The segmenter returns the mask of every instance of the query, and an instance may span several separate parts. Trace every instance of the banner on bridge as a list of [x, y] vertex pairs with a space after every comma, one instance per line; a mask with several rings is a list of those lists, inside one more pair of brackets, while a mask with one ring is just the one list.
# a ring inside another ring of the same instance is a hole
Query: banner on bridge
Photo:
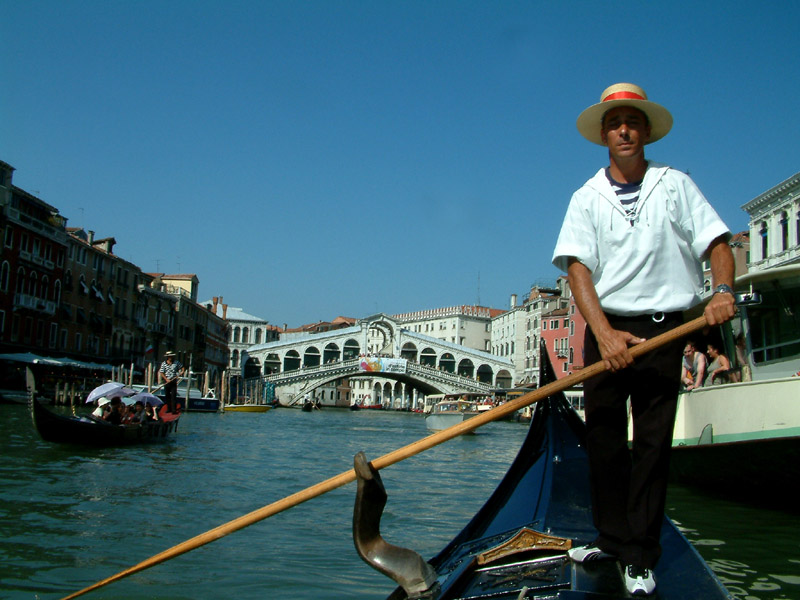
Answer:
[[406, 373], [407, 369], [407, 359], [372, 357], [362, 357], [360, 367], [362, 371], [373, 372], [396, 373]]

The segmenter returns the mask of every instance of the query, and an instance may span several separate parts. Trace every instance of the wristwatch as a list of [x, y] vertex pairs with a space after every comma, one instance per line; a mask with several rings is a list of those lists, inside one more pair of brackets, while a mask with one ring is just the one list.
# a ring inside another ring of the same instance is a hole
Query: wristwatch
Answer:
[[722, 293], [730, 294], [731, 296], [735, 296], [733, 289], [728, 285], [723, 283], [716, 286], [713, 291], [712, 295]]

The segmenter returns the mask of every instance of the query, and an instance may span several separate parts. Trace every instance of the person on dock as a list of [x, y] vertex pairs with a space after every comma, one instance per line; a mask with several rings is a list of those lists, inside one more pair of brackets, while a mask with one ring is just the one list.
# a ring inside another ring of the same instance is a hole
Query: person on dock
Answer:
[[164, 389], [165, 399], [169, 412], [175, 413], [177, 404], [177, 392], [178, 380], [185, 370], [180, 362], [175, 360], [175, 353], [171, 351], [167, 351], [164, 356], [164, 360], [160, 366], [158, 378], [160, 382], [164, 381]]
[[[709, 325], [719, 325], [735, 316], [733, 289], [734, 261], [728, 242], [729, 230], [687, 174], [645, 159], [644, 147], [669, 133], [673, 118], [665, 107], [648, 100], [644, 90], [634, 84], [620, 83], [605, 89], [599, 102], [582, 111], [576, 126], [585, 139], [608, 148], [609, 166], [601, 169], [572, 196], [553, 254], [553, 263], [566, 272], [578, 307], [588, 324], [585, 336], [585, 364], [603, 360], [607, 370], [584, 383], [587, 435], [594, 522], [599, 534], [591, 544], [568, 551], [574, 563], [616, 557], [624, 566], [625, 585], [631, 594], [651, 595], [657, 586], [652, 572], [661, 553], [659, 541], [665, 506], [670, 450], [680, 382], [683, 341], [665, 345], [633, 361], [629, 347], [684, 323], [681, 312], [700, 302], [703, 285], [701, 261], [709, 258], [715, 290], [704, 312]], [[632, 450], [628, 446], [628, 397], [634, 424]]]

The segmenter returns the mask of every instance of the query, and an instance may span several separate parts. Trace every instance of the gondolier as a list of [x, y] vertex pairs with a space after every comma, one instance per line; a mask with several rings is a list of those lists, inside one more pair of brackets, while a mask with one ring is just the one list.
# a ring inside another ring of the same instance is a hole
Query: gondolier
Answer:
[[[616, 84], [603, 91], [601, 102], [586, 109], [578, 118], [577, 127], [585, 139], [608, 148], [609, 163], [572, 195], [553, 256], [553, 264], [568, 273], [572, 293], [588, 325], [585, 338], [585, 365], [602, 359], [609, 370], [585, 383], [587, 436], [594, 521], [599, 537], [587, 546], [569, 551], [574, 562], [617, 556], [624, 566], [626, 588], [633, 594], [650, 594], [656, 589], [652, 571], [661, 553], [659, 539], [665, 504], [670, 448], [681, 374], [681, 340], [645, 355], [634, 363], [628, 348], [682, 323], [682, 311], [700, 303], [703, 285], [702, 260], [710, 260], [715, 294], [704, 309], [708, 324], [718, 325], [734, 317], [733, 289], [734, 259], [727, 243], [731, 233], [687, 174], [645, 159], [644, 146], [665, 136], [672, 127], [672, 117], [665, 107], [649, 101], [643, 89], [631, 84]], [[630, 398], [634, 429], [632, 450], [628, 450], [626, 401]]]
[[175, 353], [171, 351], [167, 351], [164, 356], [164, 359], [159, 370], [159, 382], [164, 382], [164, 389], [165, 399], [169, 412], [176, 413], [177, 391], [178, 380], [184, 371], [182, 364], [175, 360]]

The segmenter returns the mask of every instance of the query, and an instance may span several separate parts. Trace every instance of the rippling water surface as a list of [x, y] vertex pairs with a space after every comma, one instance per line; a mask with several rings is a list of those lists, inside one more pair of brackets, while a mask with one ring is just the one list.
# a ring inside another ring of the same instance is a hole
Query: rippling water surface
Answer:
[[[85, 449], [50, 444], [37, 439], [24, 406], [0, 405], [0, 593], [2, 599], [56, 599], [95, 583], [194, 536], [351, 468], [353, 455], [362, 449], [371, 460], [427, 435], [421, 416], [394, 412], [327, 410], [309, 413], [284, 408], [261, 414], [186, 414], [175, 437], [167, 443], [119, 449]], [[351, 526], [355, 484], [350, 484], [181, 556], [86, 595], [93, 599], [213, 599], [217, 598], [382, 599], [393, 589], [393, 583], [361, 562], [352, 544]], [[381, 471], [389, 496], [381, 531], [390, 542], [416, 549], [427, 558], [436, 553], [466, 524], [501, 478], [522, 443], [527, 427], [512, 423], [492, 423], [473, 435], [459, 438]], [[700, 496], [680, 487], [670, 490], [669, 512], [737, 598], [749, 600], [800, 598], [800, 529], [796, 515], [747, 508]]]

